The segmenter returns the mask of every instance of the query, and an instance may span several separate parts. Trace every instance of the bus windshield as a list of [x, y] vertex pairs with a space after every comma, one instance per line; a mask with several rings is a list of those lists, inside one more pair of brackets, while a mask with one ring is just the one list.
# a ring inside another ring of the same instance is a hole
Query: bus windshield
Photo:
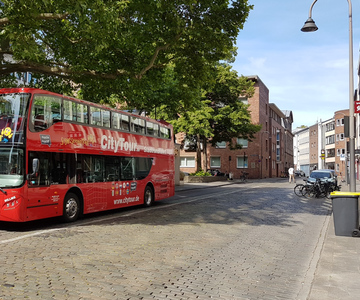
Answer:
[[24, 153], [23, 149], [15, 148], [0, 148], [0, 188], [7, 187], [16, 187], [22, 185], [24, 181]]
[[30, 94], [10, 93], [8, 94], [0, 94], [0, 144], [5, 143], [23, 143], [24, 134], [24, 129], [26, 109]]

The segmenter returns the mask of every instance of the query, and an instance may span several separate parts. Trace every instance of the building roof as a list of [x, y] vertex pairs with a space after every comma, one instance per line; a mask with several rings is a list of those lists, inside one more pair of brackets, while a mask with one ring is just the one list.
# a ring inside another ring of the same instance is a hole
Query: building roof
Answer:
[[285, 118], [286, 117], [282, 110], [281, 110], [276, 106], [277, 105], [273, 103], [269, 103], [269, 107], [278, 114], [281, 118]]
[[282, 111], [286, 118], [290, 120], [292, 124], [293, 122], [293, 114], [291, 110], [282, 110]]
[[267, 86], [264, 83], [259, 77], [258, 75], [251, 75], [247, 76], [244, 77], [246, 77], [250, 80], [251, 80], [255, 82], [261, 83], [262, 87], [263, 86], [268, 90]]

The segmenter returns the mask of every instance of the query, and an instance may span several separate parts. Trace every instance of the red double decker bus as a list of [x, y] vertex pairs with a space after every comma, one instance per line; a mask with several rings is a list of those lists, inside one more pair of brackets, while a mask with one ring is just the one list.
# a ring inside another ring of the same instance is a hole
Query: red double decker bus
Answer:
[[0, 89], [0, 220], [5, 221], [20, 222], [60, 216], [66, 221], [75, 221], [80, 215], [95, 212], [142, 204], [149, 207], [154, 201], [174, 196], [174, 149], [173, 134], [171, 125], [103, 106], [38, 89], [28, 88]]

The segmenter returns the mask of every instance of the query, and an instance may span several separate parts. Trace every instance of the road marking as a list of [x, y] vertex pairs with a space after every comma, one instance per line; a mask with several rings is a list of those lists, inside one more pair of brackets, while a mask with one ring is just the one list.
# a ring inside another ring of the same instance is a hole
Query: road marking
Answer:
[[29, 234], [28, 234], [14, 238], [1, 241], [0, 240], [0, 244], [3, 244], [12, 242], [16, 241], [30, 237], [31, 237], [55, 231], [57, 231], [62, 230], [67, 228], [57, 228], [55, 229], [44, 230], [42, 231], [36, 232]]

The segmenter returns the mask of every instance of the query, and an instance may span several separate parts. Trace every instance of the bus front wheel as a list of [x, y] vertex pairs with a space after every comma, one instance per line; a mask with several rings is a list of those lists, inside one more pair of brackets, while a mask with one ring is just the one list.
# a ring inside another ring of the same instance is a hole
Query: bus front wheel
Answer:
[[153, 190], [150, 186], [146, 186], [144, 194], [144, 205], [145, 207], [149, 207], [153, 204], [154, 200], [154, 194]]
[[71, 222], [75, 221], [79, 217], [80, 211], [80, 202], [77, 196], [78, 195], [76, 195], [72, 193], [68, 193], [65, 198], [64, 202], [63, 215], [63, 220], [66, 222]]

